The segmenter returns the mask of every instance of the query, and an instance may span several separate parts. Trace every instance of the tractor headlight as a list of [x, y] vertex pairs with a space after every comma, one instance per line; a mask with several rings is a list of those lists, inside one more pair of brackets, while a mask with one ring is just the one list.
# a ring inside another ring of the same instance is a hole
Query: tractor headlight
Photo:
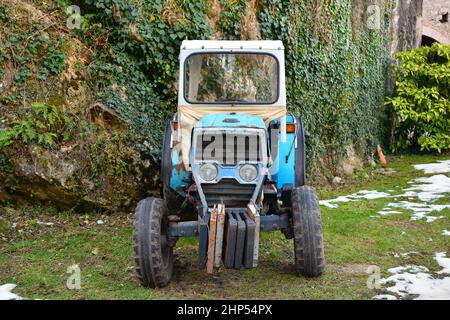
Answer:
[[201, 178], [205, 181], [211, 181], [215, 179], [218, 175], [218, 169], [216, 165], [210, 163], [206, 163], [206, 164], [201, 165], [199, 169], [199, 174]]
[[249, 164], [245, 164], [240, 167], [239, 174], [242, 180], [243, 180], [246, 182], [250, 182], [256, 179], [258, 174], [258, 170], [256, 166], [254, 165]]

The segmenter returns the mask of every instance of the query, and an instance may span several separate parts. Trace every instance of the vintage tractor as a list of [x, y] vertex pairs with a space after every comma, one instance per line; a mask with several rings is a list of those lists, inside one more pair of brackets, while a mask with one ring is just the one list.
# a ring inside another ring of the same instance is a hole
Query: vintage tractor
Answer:
[[305, 170], [305, 137], [301, 119], [286, 113], [286, 99], [284, 49], [282, 41], [182, 41], [180, 56], [178, 111], [166, 124], [161, 166], [162, 199], [150, 197], [139, 202], [136, 209], [133, 236], [136, 271], [142, 286], [163, 287], [170, 282], [174, 265], [173, 248], [180, 237], [199, 237], [199, 266], [212, 273], [222, 268], [252, 268], [258, 265], [259, 240], [260, 231], [281, 231], [287, 239], [294, 239], [295, 265], [298, 274], [309, 278], [324, 274], [325, 262], [319, 204], [315, 189], [306, 185]]

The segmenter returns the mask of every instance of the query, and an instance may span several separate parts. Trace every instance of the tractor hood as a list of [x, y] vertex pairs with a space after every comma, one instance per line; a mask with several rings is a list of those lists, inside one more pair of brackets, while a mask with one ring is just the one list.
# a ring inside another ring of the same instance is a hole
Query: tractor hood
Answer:
[[180, 144], [178, 148], [185, 170], [190, 171], [189, 155], [191, 146], [191, 135], [193, 127], [233, 127], [267, 128], [270, 122], [275, 119], [281, 119], [285, 124], [286, 108], [284, 107], [252, 106], [220, 106], [216, 105], [208, 106], [186, 106], [182, 105], [178, 107], [177, 119], [179, 123], [179, 127], [176, 134], [177, 140]]
[[223, 114], [212, 114], [204, 116], [201, 120], [196, 123], [195, 127], [213, 127], [217, 128], [224, 127], [231, 128], [229, 127], [242, 128], [250, 128], [265, 129], [265, 122], [261, 117], [252, 115], [244, 114], [225, 113]]

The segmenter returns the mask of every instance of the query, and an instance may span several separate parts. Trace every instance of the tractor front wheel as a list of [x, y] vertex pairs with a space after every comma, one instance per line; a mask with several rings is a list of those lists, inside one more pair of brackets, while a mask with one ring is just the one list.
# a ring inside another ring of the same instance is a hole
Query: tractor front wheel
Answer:
[[325, 270], [325, 260], [323, 242], [323, 235], [320, 216], [319, 204], [315, 189], [308, 186], [301, 186], [293, 189], [291, 195], [292, 199], [292, 215], [294, 234], [295, 266], [298, 274], [308, 277], [314, 277], [322, 275]]
[[168, 235], [168, 222], [166, 214], [164, 212], [164, 205], [163, 200], [157, 198], [149, 197], [139, 202], [135, 211], [135, 218], [133, 226], [133, 237], [134, 251], [135, 269], [139, 280], [142, 285], [146, 287], [164, 287], [170, 282], [173, 268], [173, 244]]

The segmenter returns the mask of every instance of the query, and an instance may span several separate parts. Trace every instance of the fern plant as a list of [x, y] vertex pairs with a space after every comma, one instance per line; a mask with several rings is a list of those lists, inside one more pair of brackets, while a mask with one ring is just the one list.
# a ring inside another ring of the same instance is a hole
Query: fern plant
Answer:
[[60, 142], [68, 140], [74, 128], [74, 124], [68, 116], [63, 113], [61, 106], [48, 105], [43, 103], [35, 102], [29, 107], [24, 117], [19, 121], [15, 123], [9, 128], [5, 130], [0, 130], [0, 149], [11, 144], [16, 140], [20, 140], [26, 143], [36, 143], [48, 147], [52, 146], [56, 142]]

